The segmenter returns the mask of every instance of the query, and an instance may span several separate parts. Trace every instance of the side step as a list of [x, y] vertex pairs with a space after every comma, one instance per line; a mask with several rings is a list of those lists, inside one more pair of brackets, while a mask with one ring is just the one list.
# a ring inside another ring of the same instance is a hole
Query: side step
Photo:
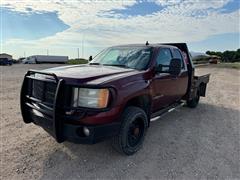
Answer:
[[184, 102], [180, 102], [175, 104], [174, 104], [168, 107], [157, 112], [153, 114], [150, 120], [151, 122], [154, 121], [158, 120], [160, 118], [166, 114], [175, 110], [185, 105], [185, 104]]

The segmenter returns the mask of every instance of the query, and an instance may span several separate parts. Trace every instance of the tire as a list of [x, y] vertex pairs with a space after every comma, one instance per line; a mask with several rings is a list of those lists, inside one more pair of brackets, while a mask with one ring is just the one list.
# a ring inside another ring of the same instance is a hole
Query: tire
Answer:
[[198, 104], [200, 99], [200, 94], [198, 89], [196, 96], [196, 98], [195, 96], [192, 100], [188, 100], [187, 102], [187, 106], [191, 108], [196, 108]]
[[142, 146], [147, 129], [148, 125], [148, 119], [146, 113], [140, 108], [132, 106], [128, 106], [124, 111], [122, 115], [121, 120], [122, 121], [120, 131], [118, 135], [113, 138], [112, 144], [114, 149], [115, 149], [122, 154], [128, 155], [132, 155], [138, 151]]

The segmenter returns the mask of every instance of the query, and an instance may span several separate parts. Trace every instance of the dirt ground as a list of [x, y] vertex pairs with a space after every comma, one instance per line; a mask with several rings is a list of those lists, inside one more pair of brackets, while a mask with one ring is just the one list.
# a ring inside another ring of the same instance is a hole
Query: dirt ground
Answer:
[[111, 148], [110, 141], [106, 141], [95, 145], [79, 145], [66, 142], [59, 144], [42, 129], [32, 124], [28, 125], [23, 123], [20, 111], [19, 100], [20, 88], [24, 74], [29, 68], [34, 69], [42, 69], [55, 65], [14, 65], [10, 67], [0, 66], [1, 79], [0, 84], [0, 113], [1, 117], [0, 122], [0, 142], [1, 147], [0, 157], [1, 161], [0, 170], [0, 179], [102, 179], [240, 179], [240, 103], [239, 99], [240, 77], [240, 70], [209, 67], [202, 67], [197, 69], [198, 74], [211, 73], [211, 79], [207, 91], [207, 97], [201, 99], [199, 106], [195, 109], [190, 109], [186, 107], [181, 108], [165, 116], [161, 119], [152, 123], [149, 129], [142, 149], [136, 154], [129, 157], [120, 155]]

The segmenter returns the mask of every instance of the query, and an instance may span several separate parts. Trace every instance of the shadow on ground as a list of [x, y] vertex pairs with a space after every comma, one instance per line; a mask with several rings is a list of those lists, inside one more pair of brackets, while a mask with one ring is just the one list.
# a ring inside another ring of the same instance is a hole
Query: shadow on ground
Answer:
[[174, 112], [168, 114], [158, 121], [152, 123], [149, 129], [142, 149], [136, 154], [132, 156], [123, 156], [114, 151], [109, 140], [95, 145], [82, 145], [65, 142], [61, 147], [56, 149], [47, 155], [45, 160], [42, 165], [43, 167], [43, 175], [40, 179], [62, 179], [93, 178], [107, 179], [114, 178], [147, 179], [151, 178], [155, 179], [176, 178], [183, 179], [190, 178], [240, 178], [239, 171], [239, 126], [239, 111], [209, 104], [201, 104], [195, 109], [191, 109], [184, 107]]

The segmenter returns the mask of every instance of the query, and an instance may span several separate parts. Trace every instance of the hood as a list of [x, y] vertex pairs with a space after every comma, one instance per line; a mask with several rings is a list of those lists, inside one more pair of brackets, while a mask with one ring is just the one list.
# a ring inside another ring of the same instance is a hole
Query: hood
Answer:
[[110, 78], [113, 77], [120, 75], [124, 75], [131, 74], [134, 72], [138, 72], [137, 70], [125, 68], [110, 66], [90, 65], [74, 65], [70, 66], [64, 66], [52, 68], [44, 70], [42, 71], [45, 72], [57, 74], [55, 75], [59, 78], [65, 79], [66, 83], [80, 84], [78, 83], [88, 83], [88, 84], [94, 81], [95, 82], [102, 83], [98, 81], [95, 81], [99, 79], [103, 79], [106, 77]]

